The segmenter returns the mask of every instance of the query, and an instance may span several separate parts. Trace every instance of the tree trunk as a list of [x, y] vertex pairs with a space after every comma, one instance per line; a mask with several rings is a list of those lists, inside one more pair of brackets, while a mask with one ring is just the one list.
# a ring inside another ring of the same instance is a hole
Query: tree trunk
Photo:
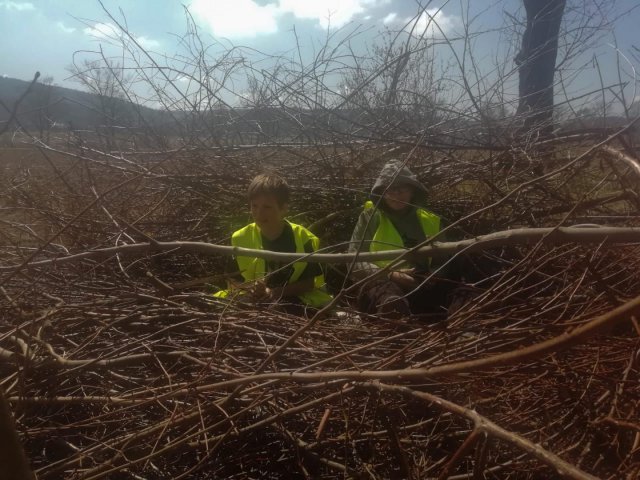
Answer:
[[527, 25], [522, 40], [522, 48], [514, 60], [519, 67], [519, 104], [517, 114], [524, 116], [524, 134], [538, 133], [540, 135], [548, 135], [553, 131], [554, 77], [558, 46], [558, 37], [566, 0], [523, 0], [527, 18]]

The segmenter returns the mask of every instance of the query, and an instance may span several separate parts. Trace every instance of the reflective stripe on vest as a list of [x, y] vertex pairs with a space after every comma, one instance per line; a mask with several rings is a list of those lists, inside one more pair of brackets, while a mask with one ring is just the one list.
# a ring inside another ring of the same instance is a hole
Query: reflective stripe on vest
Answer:
[[[265, 260], [257, 257], [237, 256], [236, 260], [243, 279], [248, 282], [266, 277], [266, 264]], [[262, 239], [259, 228], [253, 223], [233, 233], [231, 241], [232, 246], [253, 249], [262, 249]], [[331, 301], [332, 296], [324, 290], [325, 286], [324, 275], [314, 277], [314, 289], [298, 296], [304, 303], [313, 307], [320, 308]], [[305, 253], [304, 246], [310, 240], [314, 251], [319, 248], [319, 239], [303, 226], [289, 222], [293, 232], [296, 249], [296, 253]], [[294, 283], [299, 279], [307, 264], [306, 262], [294, 262], [293, 271], [287, 283]], [[229, 292], [224, 291], [215, 295], [219, 297], [227, 297]]]
[[[398, 231], [391, 221], [384, 212], [378, 209], [374, 213], [377, 217], [379, 222], [378, 227], [370, 244], [369, 251], [373, 252], [400, 249], [405, 249], [404, 243]], [[440, 217], [424, 209], [418, 208], [416, 211], [419, 222], [427, 239], [437, 234], [440, 230]], [[393, 262], [393, 260], [383, 260], [374, 262], [378, 266], [382, 268]], [[373, 202], [367, 201], [364, 206], [365, 210], [374, 208]], [[432, 261], [429, 257], [428, 264]]]

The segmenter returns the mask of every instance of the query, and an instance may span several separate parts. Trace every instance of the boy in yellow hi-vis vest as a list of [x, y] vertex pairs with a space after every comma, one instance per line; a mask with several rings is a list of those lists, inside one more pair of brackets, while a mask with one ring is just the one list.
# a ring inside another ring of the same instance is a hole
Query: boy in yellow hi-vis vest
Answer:
[[[289, 263], [252, 257], [239, 256], [234, 258], [232, 270], [238, 271], [237, 275], [228, 281], [228, 289], [214, 294], [221, 299], [250, 294], [254, 300], [264, 303], [279, 303], [288, 311], [294, 313], [305, 312], [308, 306], [317, 309], [322, 308], [331, 301], [332, 297], [326, 292], [323, 274], [319, 264], [302, 262]], [[287, 182], [280, 176], [273, 174], [261, 174], [254, 178], [248, 187], [248, 197], [250, 209], [254, 222], [233, 233], [231, 241], [233, 246], [289, 253], [310, 253], [319, 249], [319, 239], [303, 226], [287, 221], [290, 192]]]
[[[411, 248], [440, 232], [440, 217], [424, 208], [426, 189], [413, 173], [400, 161], [392, 160], [384, 166], [372, 189], [370, 199], [366, 203], [353, 232], [349, 247], [349, 252], [393, 250]], [[382, 261], [373, 263], [359, 262], [355, 264], [352, 276], [355, 281], [371, 278], [361, 289], [358, 298], [358, 308], [364, 312], [390, 316], [405, 316], [414, 313], [446, 313], [447, 299], [454, 284], [440, 281], [421, 286], [421, 282], [430, 271], [431, 259], [425, 258], [415, 263], [406, 263], [382, 276], [376, 272], [392, 262]]]

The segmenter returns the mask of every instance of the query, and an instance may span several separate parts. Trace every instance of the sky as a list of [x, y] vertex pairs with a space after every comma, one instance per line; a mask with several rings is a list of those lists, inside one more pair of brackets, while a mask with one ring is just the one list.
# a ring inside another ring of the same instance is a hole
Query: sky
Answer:
[[[102, 5], [119, 20], [125, 17], [130, 30], [134, 33], [142, 46], [152, 51], [173, 53], [178, 45], [175, 36], [183, 33], [186, 26], [184, 5], [186, 5], [194, 19], [206, 35], [235, 44], [254, 47], [267, 52], [283, 51], [291, 46], [291, 30], [295, 26], [298, 36], [311, 42], [313, 37], [322, 38], [328, 30], [335, 30], [350, 24], [374, 30], [401, 22], [415, 14], [418, 5], [411, 0], [392, 1], [387, 0], [189, 0], [185, 2], [173, 0], [103, 0]], [[3, 37], [0, 47], [0, 75], [29, 80], [36, 70], [54, 76], [57, 82], [62, 83], [66, 77], [65, 67], [72, 62], [74, 52], [96, 50], [100, 42], [114, 30], [113, 25], [98, 0], [0, 0], [0, 27]], [[458, 19], [454, 13], [443, 12], [437, 15], [442, 25], [448, 28]]]
[[[401, 30], [411, 25], [418, 31], [424, 31], [429, 19], [426, 14], [416, 16], [421, 4], [415, 0], [111, 0], [8, 0], [0, 0], [0, 75], [29, 81], [37, 70], [44, 76], [52, 76], [56, 84], [72, 88], [81, 88], [69, 75], [67, 68], [72, 62], [80, 63], [84, 58], [96, 58], [101, 49], [106, 55], [118, 58], [118, 50], [108, 39], [117, 30], [114, 20], [109, 18], [107, 11], [121, 24], [125, 24], [140, 46], [157, 56], [174, 56], [186, 53], [178, 41], [187, 29], [187, 11], [199, 28], [203, 40], [229, 48], [233, 45], [240, 45], [269, 54], [294, 54], [297, 41], [304, 55], [316, 54], [328, 34], [340, 34], [357, 29], [359, 33], [353, 42], [353, 49], [363, 51], [377, 41], [385, 30]], [[498, 47], [500, 35], [494, 30], [504, 26], [510, 18], [523, 19], [521, 0], [440, 0], [421, 3], [439, 24], [439, 30], [427, 32], [435, 38], [444, 35], [454, 37], [462, 31], [466, 19], [472, 17], [471, 32], [489, 32], [475, 37], [472, 45], [479, 63], [506, 53]], [[640, 39], [636, 39], [637, 24], [640, 20], [640, 10], [636, 9], [615, 21], [615, 32], [619, 50], [629, 61], [623, 60], [625, 70], [630, 77], [638, 62], [631, 57], [633, 43], [640, 48]], [[603, 70], [609, 74], [617, 55], [610, 36], [603, 39], [588, 57], [581, 59], [582, 65], [596, 60]], [[580, 75], [575, 89], [585, 91], [599, 84], [597, 70]], [[636, 5], [639, 0], [617, 0], [620, 13]], [[502, 59], [506, 65], [512, 65], [512, 57]], [[584, 3], [577, 0], [568, 0], [578, 4]]]

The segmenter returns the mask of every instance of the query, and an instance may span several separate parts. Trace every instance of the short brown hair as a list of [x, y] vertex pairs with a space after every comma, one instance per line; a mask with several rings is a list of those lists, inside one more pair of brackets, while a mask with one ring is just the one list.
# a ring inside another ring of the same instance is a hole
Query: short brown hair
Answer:
[[284, 178], [276, 174], [268, 173], [264, 173], [253, 178], [248, 188], [248, 197], [250, 201], [258, 195], [271, 194], [275, 196], [277, 201], [280, 206], [289, 202], [290, 192], [289, 186]]

